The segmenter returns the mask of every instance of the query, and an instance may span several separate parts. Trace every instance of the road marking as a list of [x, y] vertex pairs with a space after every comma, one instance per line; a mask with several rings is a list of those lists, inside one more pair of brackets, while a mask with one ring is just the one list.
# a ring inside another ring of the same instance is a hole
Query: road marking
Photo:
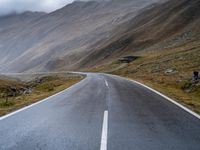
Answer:
[[105, 79], [105, 83], [107, 87], [109, 87], [108, 83]]
[[108, 110], [104, 111], [104, 115], [103, 122], [102, 132], [101, 143], [100, 150], [107, 150], [107, 140], [108, 126], [108, 111], [106, 111]]
[[64, 90], [56, 94], [46, 98], [38, 102], [32, 104], [26, 107], [20, 109], [11, 113], [4, 116], [0, 117], [0, 121], [5, 119], [16, 114], [20, 112], [28, 109], [35, 106], [48, 100], [54, 97], [56, 97], [56, 96], [61, 94], [72, 88], [76, 85], [79, 84], [85, 80], [87, 78], [83, 79], [83, 80], [79, 82]]
[[127, 80], [140, 85], [159, 95], [167, 100], [171, 102], [177, 106], [181, 108], [190, 114], [194, 116], [198, 119], [200, 119], [200, 115], [194, 112], [188, 108], [179, 103], [163, 94], [156, 90], [150, 87], [148, 87], [148, 86], [137, 81], [122, 77], [115, 75], [109, 75], [109, 76], [113, 77], [112, 76], [123, 79]]
[[141, 83], [133, 80], [129, 80], [144, 87], [157, 94], [161, 96], [167, 100], [171, 102], [177, 106], [181, 108], [192, 115], [199, 119], [200, 119], [200, 116], [196, 113], [182, 105], [174, 100], [159, 92]]

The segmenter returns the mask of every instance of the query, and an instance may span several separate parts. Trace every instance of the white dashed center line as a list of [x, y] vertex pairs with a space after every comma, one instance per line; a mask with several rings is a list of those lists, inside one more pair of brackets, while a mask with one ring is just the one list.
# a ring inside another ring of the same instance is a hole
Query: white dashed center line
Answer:
[[105, 111], [104, 112], [103, 125], [102, 130], [101, 145], [100, 150], [107, 150], [107, 140], [108, 126], [108, 111], [107, 110]]
[[106, 86], [109, 87], [108, 84], [108, 83], [109, 82], [105, 81]]

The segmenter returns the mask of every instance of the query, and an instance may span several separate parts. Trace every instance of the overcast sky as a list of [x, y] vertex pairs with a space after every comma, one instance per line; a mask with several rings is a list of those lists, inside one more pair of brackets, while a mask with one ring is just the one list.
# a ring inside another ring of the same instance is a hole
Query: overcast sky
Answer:
[[26, 11], [41, 11], [50, 12], [62, 7], [74, 1], [75, 0], [0, 0], [0, 15], [5, 15], [14, 12], [18, 12], [18, 13]]

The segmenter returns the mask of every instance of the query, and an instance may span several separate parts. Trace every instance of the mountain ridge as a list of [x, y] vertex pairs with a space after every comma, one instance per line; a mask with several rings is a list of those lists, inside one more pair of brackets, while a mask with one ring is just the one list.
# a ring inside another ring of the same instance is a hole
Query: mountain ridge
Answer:
[[[175, 28], [168, 23], [172, 20], [177, 18], [173, 15], [175, 10], [181, 13], [176, 15], [179, 19], [182, 11], [189, 12], [195, 7], [199, 8], [199, 2], [195, 0], [191, 2], [187, 0], [175, 1], [164, 1], [154, 0], [150, 1], [144, 0], [140, 1], [136, 0], [132, 1], [128, 0], [124, 3], [119, 0], [100, 3], [102, 2], [75, 2], [64, 7], [54, 12], [37, 17], [32, 21], [22, 22], [13, 27], [6, 29], [0, 30], [0, 54], [1, 63], [0, 72], [27, 72], [44, 71], [67, 70], [78, 70], [89, 67], [92, 67], [101, 63], [116, 59], [122, 55], [124, 55], [139, 51], [143, 51], [157, 44], [163, 43], [167, 38], [172, 39], [172, 36], [166, 35], [171, 32], [166, 31], [170, 26], [173, 30]], [[172, 34], [177, 34], [181, 32], [171, 30]], [[194, 9], [194, 14], [199, 13], [198, 9]], [[199, 17], [198, 15], [196, 19], [191, 21], [193, 22], [198, 21]], [[175, 26], [179, 24], [172, 22]], [[165, 37], [160, 37], [166, 33]], [[191, 9], [187, 9], [190, 5]], [[2, 28], [0, 23], [0, 29]]]

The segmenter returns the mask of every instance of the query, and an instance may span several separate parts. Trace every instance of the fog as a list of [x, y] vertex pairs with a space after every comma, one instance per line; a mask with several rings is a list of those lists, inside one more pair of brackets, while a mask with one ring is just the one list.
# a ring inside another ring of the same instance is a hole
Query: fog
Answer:
[[60, 8], [68, 4], [73, 2], [75, 0], [0, 0], [0, 15], [5, 15], [11, 13], [20, 13], [26, 11], [37, 11], [50, 12]]

